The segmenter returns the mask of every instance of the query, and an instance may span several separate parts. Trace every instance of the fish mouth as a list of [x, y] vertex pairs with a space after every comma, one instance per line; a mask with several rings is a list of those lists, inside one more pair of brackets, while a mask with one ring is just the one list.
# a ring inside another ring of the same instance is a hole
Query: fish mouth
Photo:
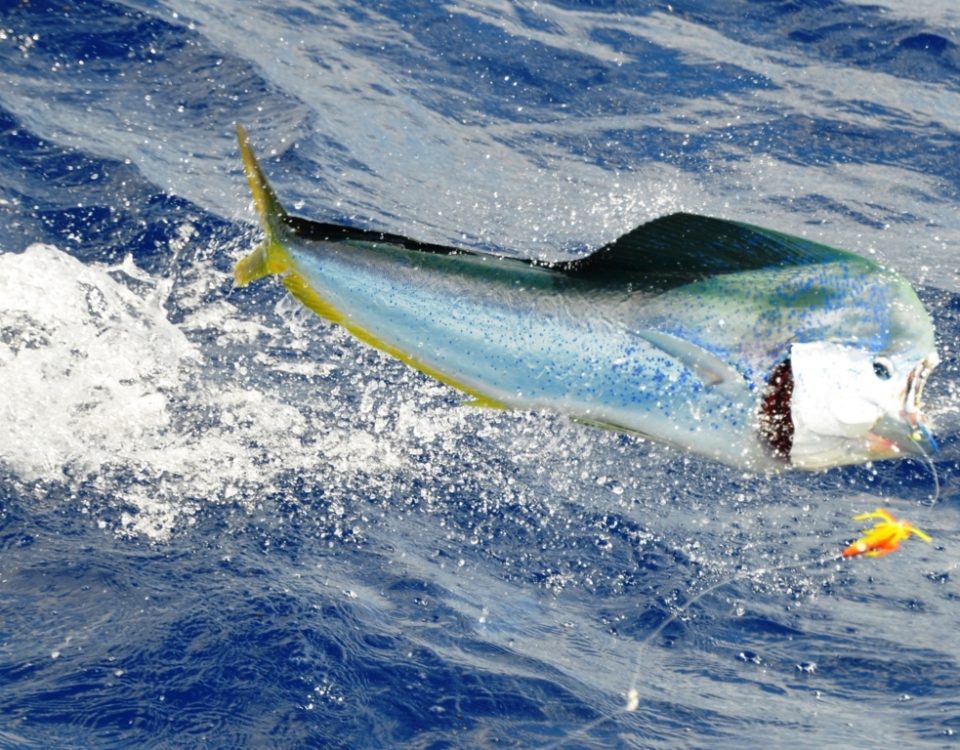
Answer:
[[904, 400], [899, 415], [886, 415], [879, 420], [868, 435], [868, 442], [871, 452], [886, 456], [902, 454], [911, 454], [929, 456], [938, 450], [937, 442], [924, 422], [922, 414], [922, 393], [929, 375], [939, 362], [937, 353], [932, 353], [917, 365], [908, 376], [904, 396]]
[[929, 375], [939, 362], [939, 356], [934, 352], [919, 363], [908, 376], [903, 408], [900, 415], [913, 427], [918, 430], [922, 424], [922, 393]]
[[913, 425], [903, 419], [885, 415], [878, 421], [867, 435], [868, 450], [877, 458], [891, 458], [903, 455], [929, 456], [937, 452], [939, 446], [929, 430], [921, 421]]
[[795, 430], [792, 415], [792, 401], [794, 386], [794, 381], [791, 361], [789, 356], [773, 369], [767, 381], [767, 385], [761, 398], [759, 420], [760, 434], [776, 458], [789, 460], [793, 444]]

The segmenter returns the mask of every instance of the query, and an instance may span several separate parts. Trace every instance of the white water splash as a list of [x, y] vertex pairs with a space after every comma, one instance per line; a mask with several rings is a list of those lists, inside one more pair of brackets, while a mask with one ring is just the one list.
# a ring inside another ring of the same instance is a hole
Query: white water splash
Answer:
[[0, 254], [0, 456], [27, 479], [60, 479], [67, 464], [86, 472], [97, 472], [103, 465], [130, 459], [131, 446], [165, 429], [170, 421], [167, 393], [181, 384], [181, 364], [199, 358], [196, 350], [177, 328], [168, 322], [158, 296], [141, 298], [112, 278], [107, 268], [89, 266], [49, 245], [32, 245], [22, 254]]
[[[347, 496], [358, 487], [387, 494], [398, 476], [405, 476], [432, 443], [445, 453], [450, 436], [467, 416], [466, 410], [449, 410], [446, 389], [411, 376], [404, 384], [406, 399], [392, 398], [378, 377], [357, 386], [361, 402], [348, 421], [337, 418], [343, 406], [329, 394], [339, 388], [329, 377], [336, 367], [313, 355], [292, 361], [257, 350], [256, 345], [276, 333], [255, 318], [251, 320], [222, 298], [208, 305], [201, 301], [204, 292], [225, 279], [203, 263], [184, 271], [176, 297], [196, 303], [196, 311], [178, 326], [169, 321], [164, 305], [172, 284], [137, 269], [130, 259], [115, 267], [85, 264], [55, 247], [35, 244], [22, 253], [0, 253], [0, 461], [23, 481], [88, 487], [114, 499], [115, 517], [98, 520], [122, 532], [166, 539], [179, 524], [189, 523], [203, 502], [229, 502], [252, 508], [265, 494], [281, 491], [286, 476], [311, 476], [311, 482]], [[269, 372], [301, 379], [282, 393], [244, 372], [249, 361]], [[284, 350], [297, 348], [296, 332], [282, 330]]]

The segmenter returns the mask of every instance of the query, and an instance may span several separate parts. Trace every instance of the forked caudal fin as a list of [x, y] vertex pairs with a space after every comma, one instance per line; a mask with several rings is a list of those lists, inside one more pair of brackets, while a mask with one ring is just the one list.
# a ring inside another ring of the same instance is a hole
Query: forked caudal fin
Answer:
[[237, 263], [234, 271], [235, 283], [239, 286], [244, 286], [253, 281], [268, 275], [284, 272], [288, 267], [287, 255], [279, 239], [285, 231], [286, 212], [266, 178], [250, 146], [246, 131], [241, 125], [235, 124], [239, 148], [247, 181], [251, 190], [256, 209], [266, 236], [259, 246]]

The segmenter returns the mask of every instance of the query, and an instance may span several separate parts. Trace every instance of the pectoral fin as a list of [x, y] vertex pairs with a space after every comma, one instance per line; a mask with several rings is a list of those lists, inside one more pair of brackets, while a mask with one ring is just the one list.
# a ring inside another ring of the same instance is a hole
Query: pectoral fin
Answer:
[[722, 388], [739, 386], [745, 382], [741, 373], [715, 355], [701, 347], [674, 336], [657, 331], [643, 330], [636, 333], [641, 337], [681, 363], [691, 371], [708, 387]]

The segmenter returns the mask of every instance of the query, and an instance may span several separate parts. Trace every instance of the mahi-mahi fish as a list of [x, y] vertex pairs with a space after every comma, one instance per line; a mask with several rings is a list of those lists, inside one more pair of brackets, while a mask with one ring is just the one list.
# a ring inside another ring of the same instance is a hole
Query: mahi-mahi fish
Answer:
[[734, 466], [764, 471], [790, 467], [809, 469], [932, 453], [937, 446], [921, 414], [921, 394], [928, 375], [938, 362], [932, 321], [910, 284], [901, 275], [859, 255], [751, 224], [679, 212], [647, 222], [583, 258], [551, 264], [430, 244], [395, 235], [303, 219], [286, 213], [254, 156], [243, 127], [236, 127], [246, 177], [266, 236], [260, 245], [235, 265], [235, 280], [241, 286], [272, 273], [307, 307], [367, 343], [467, 395], [473, 405], [560, 413], [588, 424], [644, 436]]

